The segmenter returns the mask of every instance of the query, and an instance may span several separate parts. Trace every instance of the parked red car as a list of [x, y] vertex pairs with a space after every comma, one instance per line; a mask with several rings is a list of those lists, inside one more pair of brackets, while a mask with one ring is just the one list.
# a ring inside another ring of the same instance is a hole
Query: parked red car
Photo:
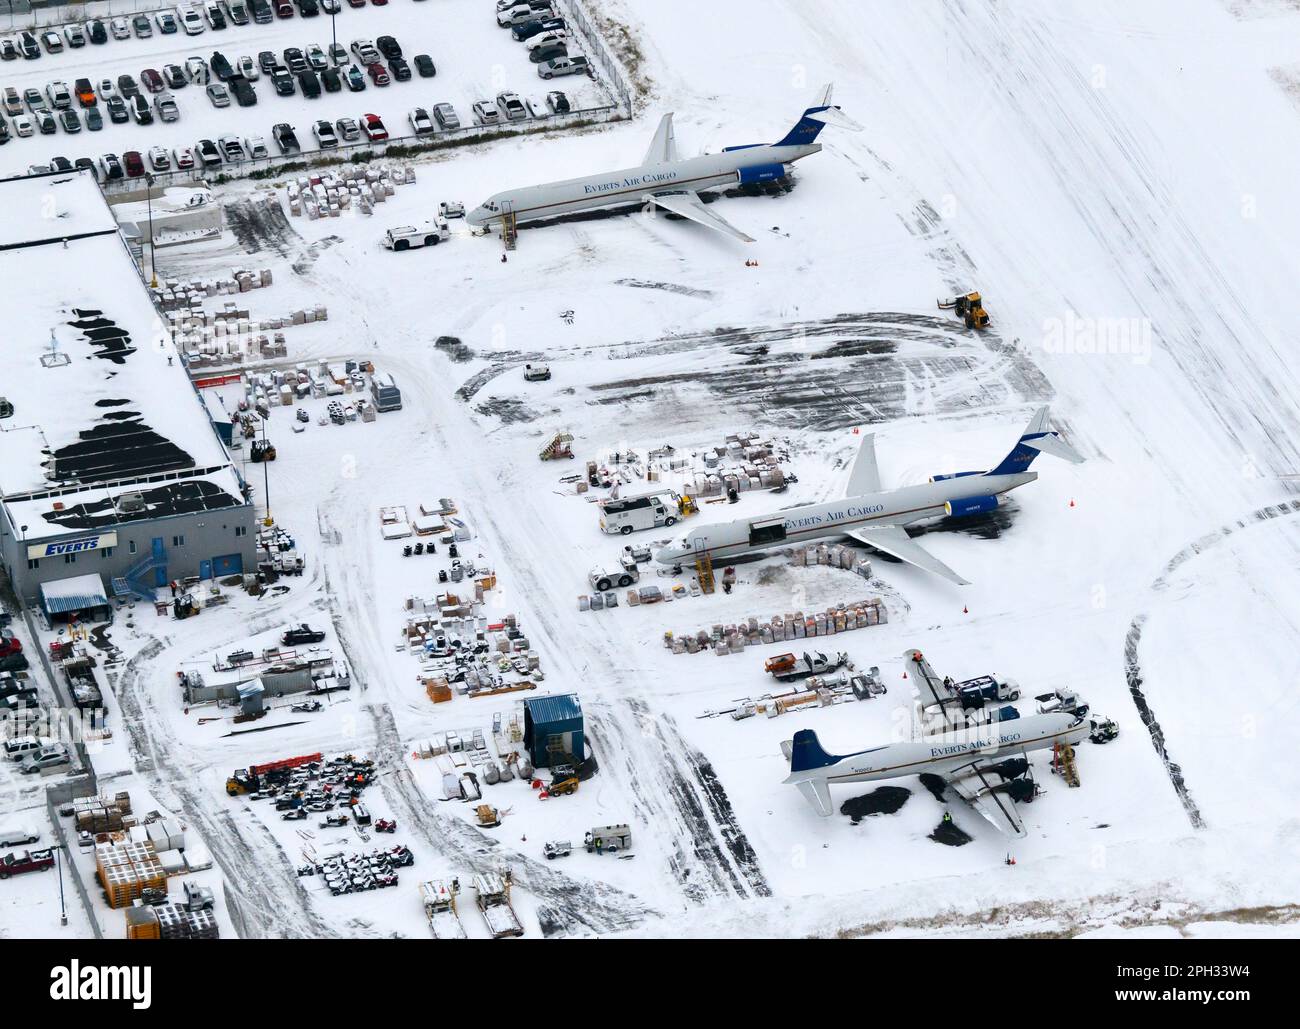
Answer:
[[289, 18], [293, 16], [295, 9], [292, 0], [275, 0], [274, 7], [276, 15], [280, 18]]
[[349, 5], [354, 8], [361, 8], [366, 6], [366, 0], [348, 0]]
[[164, 89], [165, 84], [160, 74], [156, 69], [150, 68], [146, 68], [141, 73], [141, 81], [146, 90], [151, 93], [156, 93], [160, 92]]
[[379, 116], [368, 112], [362, 116], [362, 130], [369, 141], [380, 141], [389, 139], [387, 130]]
[[145, 166], [142, 156], [139, 151], [128, 151], [123, 154], [123, 160], [127, 176], [130, 177], [137, 177], [142, 176], [145, 172]]
[[367, 69], [368, 73], [374, 85], [379, 86], [387, 86], [391, 81], [388, 71], [381, 65], [377, 63], [371, 63]]

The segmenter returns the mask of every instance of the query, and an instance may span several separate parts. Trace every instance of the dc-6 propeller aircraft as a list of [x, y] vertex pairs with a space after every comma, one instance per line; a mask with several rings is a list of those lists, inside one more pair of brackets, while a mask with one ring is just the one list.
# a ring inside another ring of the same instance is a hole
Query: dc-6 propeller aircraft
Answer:
[[725, 190], [739, 184], [760, 184], [788, 177], [792, 163], [823, 149], [814, 141], [827, 123], [854, 130], [862, 128], [831, 104], [832, 85], [827, 85], [818, 104], [805, 110], [796, 125], [778, 142], [727, 147], [720, 153], [684, 158], [679, 155], [674, 134], [672, 112], [664, 115], [640, 166], [496, 193], [467, 215], [468, 224], [477, 227], [513, 220], [517, 224], [599, 209], [626, 206], [657, 207], [747, 243], [755, 240], [704, 205], [699, 193]]
[[838, 501], [794, 508], [765, 518], [695, 526], [679, 540], [657, 551], [657, 562], [675, 566], [707, 554], [713, 562], [777, 547], [847, 536], [962, 586], [969, 582], [909, 538], [904, 526], [936, 517], [980, 514], [997, 508], [999, 496], [1036, 479], [1038, 474], [1027, 469], [1039, 453], [1047, 453], [1077, 464], [1084, 459], [1053, 430], [1048, 429], [1049, 408], [1044, 406], [1036, 412], [1013, 449], [993, 469], [934, 475], [928, 483], [883, 490], [880, 479], [872, 434], [865, 436], [849, 477], [845, 497]]
[[[1017, 804], [1031, 802], [1038, 791], [1027, 754], [1033, 751], [1070, 747], [1089, 737], [1103, 743], [1117, 732], [1110, 720], [1089, 718], [1089, 708], [1071, 691], [1038, 696], [1037, 713], [1022, 718], [1018, 709], [1002, 702], [1021, 697], [1017, 683], [987, 675], [959, 683], [939, 677], [921, 651], [911, 647], [903, 654], [917, 698], [918, 735], [910, 741], [882, 745], [844, 755], [827, 754], [812, 730], [800, 730], [782, 748], [790, 764], [786, 784], [795, 785], [822, 817], [834, 814], [829, 785], [928, 775], [936, 778], [996, 827], [1019, 838], [1027, 835]], [[1061, 749], [1061, 762], [1073, 763]]]

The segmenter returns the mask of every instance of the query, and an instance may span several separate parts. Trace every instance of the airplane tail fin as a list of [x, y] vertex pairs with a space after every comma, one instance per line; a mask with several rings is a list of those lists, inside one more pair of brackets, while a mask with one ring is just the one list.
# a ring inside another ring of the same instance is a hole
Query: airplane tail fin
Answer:
[[1059, 433], [1048, 428], [1050, 409], [1045, 405], [1035, 413], [1015, 446], [997, 466], [984, 474], [991, 475], [1013, 474], [1027, 470], [1039, 453], [1046, 453], [1077, 464], [1085, 460], [1078, 452], [1061, 438]]
[[841, 758], [835, 755], [828, 754], [821, 746], [814, 730], [798, 730], [793, 737], [790, 760], [790, 770], [791, 774], [822, 768], [835, 764]]
[[823, 128], [828, 124], [854, 131], [860, 131], [862, 126], [844, 114], [840, 108], [831, 104], [832, 84], [828, 84], [825, 88], [818, 104], [805, 110], [796, 124], [783, 138], [772, 145], [780, 146], [804, 145], [813, 143]]

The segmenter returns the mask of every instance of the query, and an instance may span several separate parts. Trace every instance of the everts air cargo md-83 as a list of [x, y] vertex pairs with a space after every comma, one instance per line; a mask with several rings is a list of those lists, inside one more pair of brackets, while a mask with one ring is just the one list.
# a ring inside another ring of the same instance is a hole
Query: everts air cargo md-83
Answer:
[[622, 206], [654, 206], [746, 242], [754, 240], [705, 206], [698, 194], [734, 186], [775, 181], [787, 177], [793, 162], [822, 150], [815, 140], [827, 123], [856, 130], [861, 128], [830, 103], [832, 86], [825, 87], [820, 103], [805, 110], [796, 125], [781, 140], [771, 144], [751, 144], [726, 148], [720, 153], [682, 159], [674, 139], [672, 113], [664, 115], [641, 166], [497, 193], [468, 214], [467, 222], [479, 228], [499, 221], [521, 223], [592, 210]]
[[999, 496], [1038, 477], [1027, 468], [1041, 451], [1078, 464], [1084, 459], [1054, 431], [1048, 429], [1049, 408], [1039, 408], [1010, 453], [995, 467], [986, 471], [966, 471], [932, 476], [930, 483], [882, 490], [872, 434], [865, 436], [850, 475], [845, 497], [838, 501], [794, 508], [769, 517], [693, 527], [683, 538], [657, 552], [656, 561], [674, 566], [707, 554], [713, 562], [775, 547], [846, 536], [963, 586], [968, 582], [909, 538], [904, 525], [941, 516], [961, 516], [988, 512], [997, 507]]

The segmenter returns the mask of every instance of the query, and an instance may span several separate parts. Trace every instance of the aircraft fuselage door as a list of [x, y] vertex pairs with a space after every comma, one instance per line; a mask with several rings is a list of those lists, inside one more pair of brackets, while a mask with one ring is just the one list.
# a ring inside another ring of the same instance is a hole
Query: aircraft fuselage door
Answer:
[[762, 546], [773, 545], [784, 541], [786, 537], [785, 521], [784, 516], [752, 522], [749, 527], [749, 545], [754, 546]]

